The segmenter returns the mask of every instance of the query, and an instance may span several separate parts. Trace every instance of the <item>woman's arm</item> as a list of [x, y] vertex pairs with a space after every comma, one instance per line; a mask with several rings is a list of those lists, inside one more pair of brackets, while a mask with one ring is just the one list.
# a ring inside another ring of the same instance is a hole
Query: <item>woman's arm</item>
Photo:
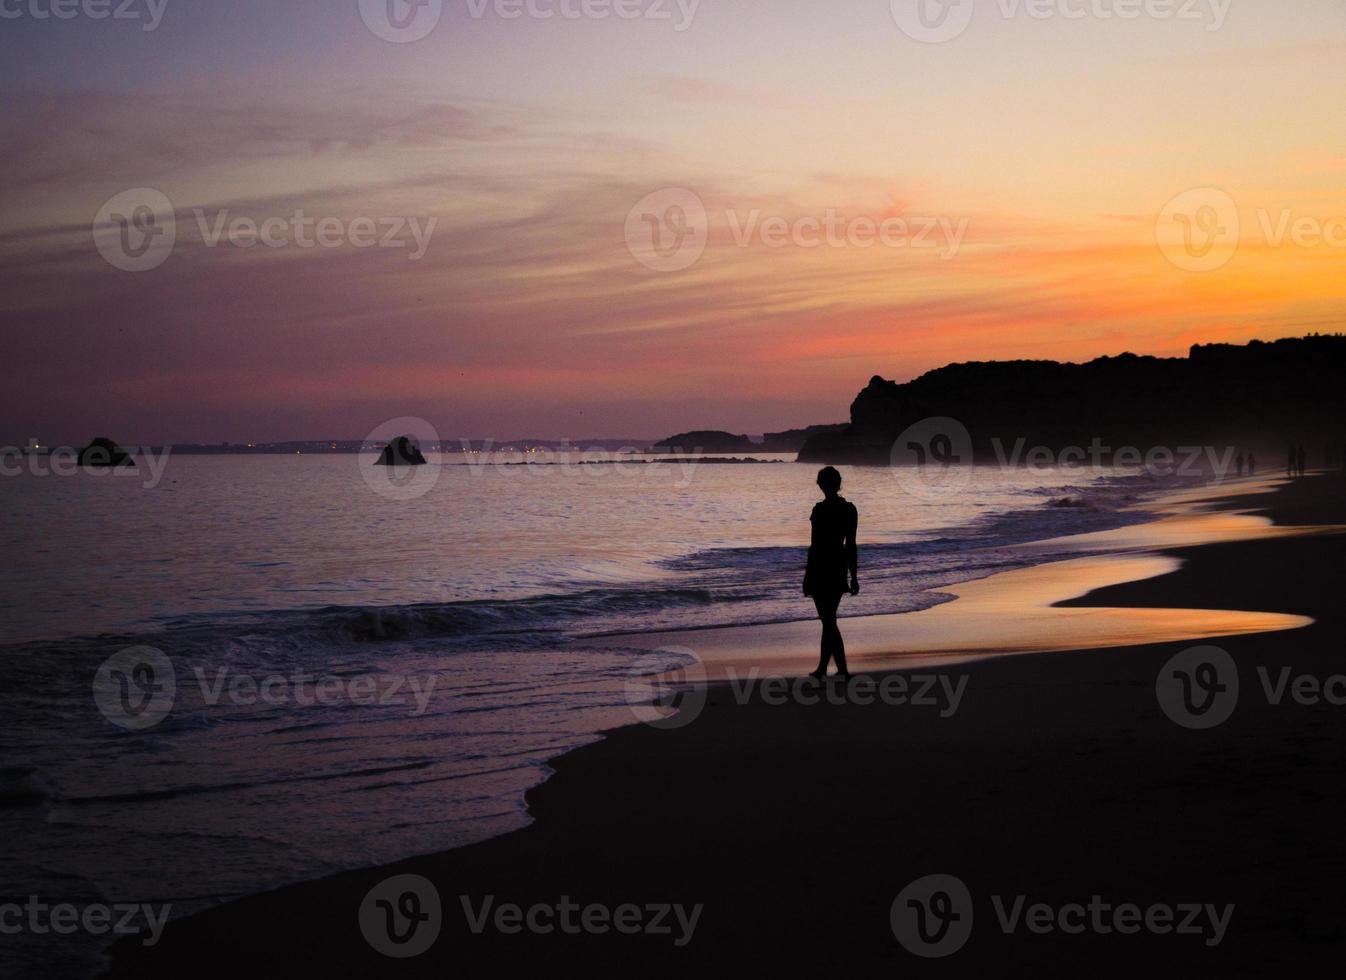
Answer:
[[818, 536], [817, 515], [816, 505], [810, 515], [811, 528], [810, 543], [806, 559], [806, 566], [803, 584], [803, 595], [812, 596], [812, 578], [811, 573], [814, 551]]
[[851, 580], [851, 591], [853, 595], [858, 593], [858, 547], [857, 543], [858, 521], [858, 511], [853, 504], [848, 508], [846, 536], [846, 554]]

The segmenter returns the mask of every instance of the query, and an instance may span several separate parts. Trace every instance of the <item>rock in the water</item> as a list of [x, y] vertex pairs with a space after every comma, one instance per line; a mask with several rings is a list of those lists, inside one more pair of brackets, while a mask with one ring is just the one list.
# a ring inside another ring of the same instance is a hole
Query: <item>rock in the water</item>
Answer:
[[381, 453], [376, 465], [385, 466], [418, 466], [427, 464], [427, 460], [410, 438], [406, 436], [400, 436], [388, 444]]
[[97, 437], [88, 446], [80, 450], [77, 461], [80, 466], [94, 468], [110, 468], [129, 465], [133, 465], [133, 458], [112, 440], [104, 437]]
[[1080, 497], [1064, 497], [1050, 500], [1047, 505], [1052, 508], [1063, 509], [1067, 508], [1090, 509], [1088, 502]]

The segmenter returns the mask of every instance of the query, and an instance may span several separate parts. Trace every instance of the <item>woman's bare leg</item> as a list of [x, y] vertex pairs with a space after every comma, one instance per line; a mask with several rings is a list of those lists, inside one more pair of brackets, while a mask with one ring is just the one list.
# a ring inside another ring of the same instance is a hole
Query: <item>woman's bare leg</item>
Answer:
[[825, 675], [830, 661], [835, 659], [840, 673], [847, 673], [844, 644], [837, 622], [837, 614], [841, 597], [839, 594], [834, 596], [814, 596], [815, 606], [822, 625], [822, 634], [820, 648], [820, 663], [814, 674]]
[[833, 657], [836, 663], [839, 675], [849, 676], [849, 672], [846, 659], [846, 654], [844, 641], [835, 612], [834, 613], [832, 623], [834, 639]]

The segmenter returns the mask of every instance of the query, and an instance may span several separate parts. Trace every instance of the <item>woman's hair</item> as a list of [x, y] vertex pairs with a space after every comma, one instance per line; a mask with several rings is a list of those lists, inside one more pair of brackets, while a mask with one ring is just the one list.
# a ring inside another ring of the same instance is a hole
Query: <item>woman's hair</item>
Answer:
[[831, 466], [828, 466], [819, 471], [817, 478], [817, 485], [826, 493], [834, 493], [839, 492], [842, 484], [842, 477], [838, 470]]

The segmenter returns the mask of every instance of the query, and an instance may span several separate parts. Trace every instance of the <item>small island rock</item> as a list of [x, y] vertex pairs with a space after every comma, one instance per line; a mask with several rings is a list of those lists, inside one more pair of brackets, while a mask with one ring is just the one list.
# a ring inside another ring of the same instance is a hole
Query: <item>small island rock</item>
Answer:
[[419, 466], [427, 464], [427, 460], [410, 438], [406, 436], [399, 436], [388, 444], [381, 453], [376, 465], [385, 466]]

